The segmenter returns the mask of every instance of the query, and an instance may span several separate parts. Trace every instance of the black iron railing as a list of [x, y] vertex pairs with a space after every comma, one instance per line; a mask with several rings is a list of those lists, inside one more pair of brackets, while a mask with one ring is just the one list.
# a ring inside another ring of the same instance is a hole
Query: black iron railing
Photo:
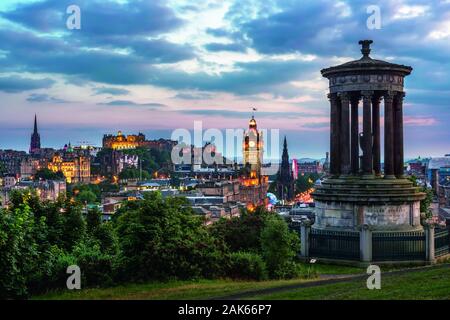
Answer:
[[435, 253], [435, 257], [440, 257], [446, 255], [450, 253], [450, 233], [448, 228], [435, 227], [435, 231], [434, 236]]
[[425, 260], [426, 256], [425, 239], [425, 233], [422, 231], [415, 231], [411, 232], [374, 232], [372, 235], [372, 261], [402, 261], [421, 260]]
[[319, 257], [336, 259], [355, 260], [360, 260], [359, 237], [359, 232], [345, 231], [338, 231], [320, 230], [312, 229], [309, 236], [309, 255], [312, 257]]

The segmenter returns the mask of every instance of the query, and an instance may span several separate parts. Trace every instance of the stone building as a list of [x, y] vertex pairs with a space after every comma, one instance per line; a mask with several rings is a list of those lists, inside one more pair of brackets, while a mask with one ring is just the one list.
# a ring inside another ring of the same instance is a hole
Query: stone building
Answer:
[[71, 153], [67, 153], [65, 154], [55, 154], [51, 161], [48, 164], [48, 168], [54, 172], [62, 172], [66, 179], [67, 183], [90, 183], [90, 166], [91, 162], [89, 156], [80, 155]]
[[125, 135], [119, 130], [117, 135], [105, 134], [103, 137], [103, 148], [108, 148], [116, 150], [130, 149], [134, 149], [139, 147], [156, 148], [171, 151], [173, 147], [178, 142], [171, 140], [164, 139], [154, 140], [146, 140], [146, 136], [144, 134], [140, 133], [136, 135]]

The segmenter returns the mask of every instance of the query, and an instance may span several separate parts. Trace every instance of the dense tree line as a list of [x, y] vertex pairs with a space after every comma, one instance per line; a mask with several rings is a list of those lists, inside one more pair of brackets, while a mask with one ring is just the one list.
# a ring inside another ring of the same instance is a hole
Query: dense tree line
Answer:
[[277, 216], [260, 208], [251, 214], [243, 212], [241, 216], [230, 219], [222, 219], [211, 226], [205, 226], [203, 218], [194, 214], [185, 198], [178, 197], [165, 199], [157, 192], [148, 194], [144, 200], [126, 202], [111, 222], [101, 222], [101, 212], [94, 210], [83, 213], [83, 205], [74, 198], [62, 198], [55, 202], [41, 202], [36, 194], [29, 191], [13, 192], [10, 207], [0, 212], [0, 298], [24, 298], [51, 290], [65, 290], [67, 277], [66, 270], [69, 265], [79, 265], [82, 276], [82, 287], [109, 286], [121, 283], [176, 279], [215, 278], [222, 277], [245, 279], [290, 278], [299, 274], [296, 258], [299, 243], [298, 236], [289, 230], [285, 222]]

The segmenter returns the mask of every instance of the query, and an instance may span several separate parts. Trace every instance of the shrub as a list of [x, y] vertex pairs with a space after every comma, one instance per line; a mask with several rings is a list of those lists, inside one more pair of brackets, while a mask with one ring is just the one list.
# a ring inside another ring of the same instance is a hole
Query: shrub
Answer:
[[259, 254], [246, 252], [235, 252], [229, 254], [229, 269], [227, 273], [228, 276], [235, 279], [247, 279], [262, 280], [267, 279], [267, 274], [266, 265], [262, 258]]
[[269, 275], [273, 278], [291, 278], [297, 276], [299, 273], [295, 263], [295, 259], [299, 250], [299, 239], [297, 234], [289, 230], [286, 222], [281, 218], [275, 215], [266, 218], [265, 226], [261, 233], [261, 241], [262, 255], [268, 267]]
[[138, 203], [128, 203], [117, 220], [117, 233], [120, 240], [121, 255], [119, 266], [120, 280], [143, 281], [153, 279], [165, 280], [171, 278], [188, 279], [202, 277], [212, 277], [220, 273], [220, 268], [222, 264], [223, 246], [209, 234], [200, 217], [194, 215], [191, 208], [187, 206], [187, 199], [177, 198], [163, 199], [160, 193], [156, 192], [145, 196], [147, 197]]
[[75, 264], [80, 267], [82, 277], [81, 282], [82, 287], [105, 286], [113, 284], [114, 271], [113, 266], [113, 262], [114, 256], [107, 254], [101, 252], [99, 244], [92, 240], [87, 240], [79, 243], [75, 246], [72, 254], [75, 259]]
[[214, 224], [211, 231], [214, 237], [218, 238], [225, 242], [232, 252], [242, 251], [249, 252], [261, 253], [260, 236], [265, 223], [266, 218], [271, 214], [266, 211], [262, 208], [258, 208], [254, 213], [249, 213], [244, 210], [239, 217], [235, 217], [231, 219], [225, 219], [223, 218]]

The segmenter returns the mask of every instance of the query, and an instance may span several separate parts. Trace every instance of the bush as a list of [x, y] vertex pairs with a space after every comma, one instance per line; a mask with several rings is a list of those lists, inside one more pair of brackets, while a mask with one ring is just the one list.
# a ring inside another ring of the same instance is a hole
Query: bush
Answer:
[[228, 219], [223, 218], [214, 224], [211, 231], [213, 236], [224, 241], [232, 252], [244, 251], [249, 252], [261, 253], [261, 249], [260, 238], [261, 232], [264, 227], [266, 218], [272, 214], [267, 212], [262, 208], [258, 208], [254, 213], [249, 213], [244, 210], [241, 214], [241, 216]]
[[156, 192], [146, 195], [145, 199], [141, 201], [127, 204], [117, 220], [117, 234], [120, 241], [121, 254], [119, 268], [121, 281], [142, 281], [154, 279], [163, 280], [172, 278], [187, 279], [202, 277], [214, 277], [221, 273], [221, 267], [225, 249], [223, 245], [209, 234], [200, 217], [194, 215], [191, 208], [187, 204], [187, 200], [182, 198], [171, 198], [163, 199], [160, 193]]
[[267, 272], [266, 265], [262, 258], [259, 254], [246, 252], [236, 252], [229, 254], [229, 263], [227, 275], [232, 278], [237, 279], [246, 279], [263, 280], [267, 279]]
[[80, 268], [82, 278], [81, 279], [81, 283], [82, 287], [106, 286], [114, 284], [113, 283], [114, 274], [113, 263], [114, 256], [107, 254], [101, 252], [99, 244], [92, 240], [87, 240], [79, 243], [75, 246], [72, 254], [76, 263]]
[[296, 257], [299, 250], [300, 242], [297, 234], [289, 230], [287, 223], [281, 218], [278, 216], [274, 215], [267, 218], [266, 221], [265, 226], [261, 233], [261, 242], [262, 254], [268, 268], [269, 274], [272, 278], [291, 278], [296, 276], [300, 273], [295, 262]]

